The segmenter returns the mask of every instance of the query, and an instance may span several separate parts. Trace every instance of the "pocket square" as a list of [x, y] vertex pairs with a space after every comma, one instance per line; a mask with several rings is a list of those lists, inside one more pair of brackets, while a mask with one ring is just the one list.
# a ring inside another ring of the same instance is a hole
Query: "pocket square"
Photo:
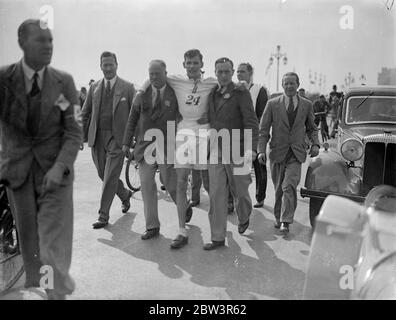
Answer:
[[124, 97], [123, 96], [120, 100], [122, 103], [122, 101], [126, 101], [127, 99]]

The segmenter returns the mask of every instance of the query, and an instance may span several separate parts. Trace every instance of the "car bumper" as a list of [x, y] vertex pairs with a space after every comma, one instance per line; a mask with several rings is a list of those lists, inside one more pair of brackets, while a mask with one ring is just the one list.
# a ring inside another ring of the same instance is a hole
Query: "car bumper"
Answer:
[[324, 200], [327, 196], [332, 195], [344, 197], [352, 200], [358, 202], [364, 202], [366, 197], [357, 195], [349, 194], [333, 193], [318, 191], [314, 190], [310, 190], [306, 188], [301, 188], [300, 191], [301, 196], [304, 198], [306, 197], [320, 199]]

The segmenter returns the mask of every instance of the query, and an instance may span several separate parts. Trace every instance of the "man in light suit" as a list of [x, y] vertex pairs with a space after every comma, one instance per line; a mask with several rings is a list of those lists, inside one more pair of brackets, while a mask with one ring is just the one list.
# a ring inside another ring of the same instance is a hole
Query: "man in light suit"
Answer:
[[[285, 94], [269, 100], [261, 119], [259, 131], [258, 156], [259, 161], [264, 165], [266, 162], [266, 150], [268, 142], [270, 149], [269, 156], [270, 162], [271, 174], [275, 189], [275, 200], [274, 213], [276, 221], [275, 228], [279, 228], [283, 232], [289, 232], [289, 225], [293, 222], [294, 214], [297, 204], [297, 186], [301, 177], [301, 164], [306, 160], [305, 133], [312, 142], [310, 153], [311, 157], [317, 156], [319, 152], [318, 130], [315, 125], [312, 104], [309, 100], [302, 98], [296, 93], [299, 86], [299, 78], [296, 73], [290, 72], [284, 75], [282, 79], [282, 86]], [[269, 133], [272, 126], [272, 139]]]
[[[249, 226], [249, 220], [252, 209], [252, 204], [248, 189], [251, 181], [250, 169], [242, 173], [241, 166], [237, 160], [246, 160], [242, 165], [253, 160], [248, 158], [255, 158], [258, 135], [258, 121], [253, 106], [252, 100], [249, 92], [244, 86], [237, 88], [236, 84], [231, 81], [234, 73], [233, 62], [227, 58], [220, 58], [215, 61], [215, 71], [219, 85], [212, 90], [208, 99], [208, 117], [210, 128], [216, 130], [211, 132], [211, 142], [214, 134], [220, 137], [220, 131], [227, 133], [231, 140], [222, 139], [217, 149], [215, 142], [210, 144], [209, 182], [210, 207], [209, 212], [209, 219], [211, 230], [211, 242], [204, 244], [204, 250], [212, 250], [225, 245], [229, 193], [231, 191], [236, 203], [236, 212], [239, 220], [238, 231], [242, 235]], [[245, 141], [245, 130], [251, 130], [251, 145]], [[242, 152], [242, 158], [235, 160], [235, 154], [240, 155]], [[239, 136], [234, 133], [239, 131]], [[226, 158], [222, 157], [223, 153]]]
[[25, 287], [39, 287], [47, 282], [40, 283], [40, 270], [52, 277], [45, 287], [49, 299], [64, 299], [65, 295], [73, 293], [75, 285], [69, 274], [72, 252], [73, 212], [73, 194], [74, 164], [82, 139], [76, 90], [73, 79], [69, 74], [49, 66], [52, 56], [52, 36], [50, 30], [40, 24], [40, 20], [29, 19], [23, 22], [18, 29], [18, 42], [25, 55], [21, 61], [0, 69], [0, 112], [1, 142], [0, 179], [6, 186], [11, 209], [16, 221], [19, 243], [26, 273]]
[[[149, 65], [149, 77], [151, 85], [146, 89], [142, 96], [142, 104], [133, 104], [125, 132], [123, 144], [123, 151], [126, 156], [130, 157], [130, 148], [132, 144], [132, 137], [135, 137], [136, 143], [133, 152], [133, 157], [139, 164], [139, 171], [146, 224], [146, 232], [141, 236], [142, 240], [147, 240], [155, 237], [159, 235], [160, 227], [160, 222], [158, 218], [158, 207], [157, 186], [155, 180], [155, 175], [158, 167], [159, 169], [163, 184], [176, 204], [176, 192], [177, 178], [172, 159], [174, 152], [174, 148], [175, 140], [167, 142], [168, 135], [168, 120], [175, 130], [177, 120], [179, 116], [178, 104], [174, 91], [166, 82], [166, 64], [161, 60], [152, 60]], [[144, 135], [153, 129], [159, 130], [156, 133], [161, 133], [163, 140], [159, 137], [151, 140], [145, 140]], [[176, 249], [186, 244], [186, 241], [174, 241], [170, 246]], [[171, 158], [167, 155], [168, 143], [173, 145]], [[175, 135], [175, 131], [169, 133], [174, 139]], [[151, 158], [154, 151], [155, 157]]]
[[108, 223], [110, 207], [116, 193], [122, 203], [122, 212], [125, 213], [130, 209], [130, 199], [132, 195], [131, 191], [125, 188], [123, 183], [120, 179], [120, 175], [122, 170], [124, 157], [122, 150], [122, 145], [124, 133], [130, 110], [135, 92], [134, 85], [118, 77], [117, 72], [118, 65], [116, 55], [108, 51], [101, 53], [100, 64], [104, 78], [94, 83], [90, 86], [87, 98], [84, 104], [82, 113], [84, 136], [84, 140], [88, 142], [88, 146], [91, 147], [92, 157], [100, 178], [103, 182], [98, 219], [93, 225], [94, 229], [104, 228]]

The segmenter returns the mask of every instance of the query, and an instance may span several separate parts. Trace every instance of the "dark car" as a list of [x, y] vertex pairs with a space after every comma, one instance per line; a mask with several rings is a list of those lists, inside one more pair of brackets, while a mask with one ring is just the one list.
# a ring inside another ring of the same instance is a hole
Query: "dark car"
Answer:
[[311, 225], [314, 225], [315, 218], [318, 214], [324, 199], [329, 195], [343, 196], [355, 201], [363, 202], [365, 197], [372, 188], [379, 185], [385, 185], [396, 186], [396, 86], [382, 86], [374, 87], [362, 86], [349, 89], [344, 96], [341, 106], [338, 111], [338, 117], [337, 144], [335, 148], [321, 151], [319, 155], [311, 160], [306, 174], [305, 187], [301, 189], [301, 196], [310, 198], [309, 208]]

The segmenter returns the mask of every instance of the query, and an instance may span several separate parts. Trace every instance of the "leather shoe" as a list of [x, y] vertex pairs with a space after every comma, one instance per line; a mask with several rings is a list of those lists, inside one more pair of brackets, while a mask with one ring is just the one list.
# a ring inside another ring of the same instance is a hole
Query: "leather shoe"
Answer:
[[126, 200], [122, 201], [122, 213], [127, 213], [130, 208], [130, 198], [131, 198], [133, 194], [130, 190], [128, 196]]
[[173, 249], [177, 249], [181, 248], [187, 244], [188, 242], [188, 237], [184, 236], [180, 234], [171, 242], [170, 247]]
[[103, 228], [108, 225], [108, 222], [106, 221], [101, 220], [97, 220], [96, 222], [92, 224], [93, 228], [94, 229], [98, 229]]
[[224, 240], [222, 241], [213, 241], [209, 243], [206, 243], [203, 247], [204, 250], [213, 250], [218, 248], [221, 247], [225, 246], [225, 242]]
[[145, 231], [143, 235], [141, 237], [142, 240], [146, 240], [159, 236], [159, 230], [161, 229], [157, 228], [152, 228], [154, 229], [149, 229]]
[[264, 205], [264, 201], [261, 201], [257, 202], [255, 205], [254, 203], [254, 208], [262, 208]]
[[228, 214], [232, 214], [234, 211], [234, 204], [233, 203], [229, 203], [228, 206]]
[[186, 212], [186, 218], [185, 222], [188, 223], [189, 223], [192, 217], [193, 212], [192, 207], [193, 206], [189, 205]]
[[279, 229], [281, 226], [281, 222], [280, 221], [276, 221], [274, 224], [274, 228]]
[[290, 223], [282, 222], [280, 227], [280, 231], [283, 232], [288, 233], [289, 231], [289, 224]]
[[238, 225], [238, 231], [241, 235], [242, 234], [245, 232], [249, 225], [249, 218], [246, 223]]
[[190, 200], [190, 205], [191, 207], [195, 207], [199, 205], [200, 204], [200, 200], [192, 200], [191, 202]]

